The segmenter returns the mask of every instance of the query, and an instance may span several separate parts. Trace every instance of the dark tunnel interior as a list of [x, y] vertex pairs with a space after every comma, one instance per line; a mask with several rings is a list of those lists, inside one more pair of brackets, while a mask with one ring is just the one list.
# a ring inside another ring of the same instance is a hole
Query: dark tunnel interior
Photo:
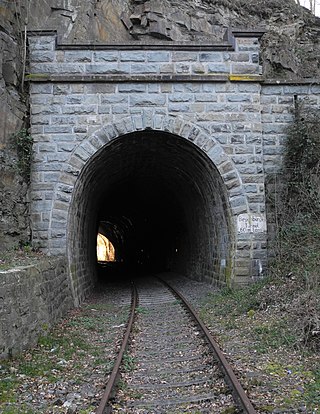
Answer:
[[116, 267], [121, 264], [129, 272], [133, 269], [138, 272], [150, 272], [165, 271], [170, 269], [170, 265], [178, 251], [178, 244], [186, 228], [186, 224], [179, 213], [182, 209], [174, 193], [161, 182], [157, 182], [153, 177], [137, 177], [117, 185], [116, 188], [110, 190], [100, 201], [100, 207], [98, 215], [99, 225], [99, 232], [106, 236], [112, 243], [115, 248]]
[[[231, 244], [229, 211], [225, 188], [220, 175], [210, 159], [193, 143], [183, 138], [164, 132], [146, 130], [122, 136], [105, 145], [88, 162], [77, 181], [72, 202], [73, 208], [69, 225], [70, 242], [69, 247], [69, 257], [77, 258], [77, 279], [82, 280], [91, 278], [94, 285], [98, 278], [107, 278], [168, 271], [178, 273], [201, 280], [223, 277], [223, 268], [227, 262]], [[99, 232], [108, 238], [115, 248], [115, 263], [98, 263], [96, 252], [96, 241]]]

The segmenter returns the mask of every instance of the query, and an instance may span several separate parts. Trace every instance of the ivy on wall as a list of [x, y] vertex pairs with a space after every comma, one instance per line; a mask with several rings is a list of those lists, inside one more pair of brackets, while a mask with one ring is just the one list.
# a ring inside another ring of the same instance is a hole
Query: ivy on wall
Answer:
[[33, 150], [32, 151], [33, 143], [33, 138], [29, 133], [27, 129], [23, 128], [13, 135], [14, 142], [17, 152], [18, 158], [17, 167], [19, 173], [27, 184], [31, 183], [30, 182], [31, 167]]
[[310, 215], [314, 218], [319, 218], [320, 210], [320, 110], [309, 106], [307, 100], [299, 101], [296, 96], [295, 105], [295, 120], [288, 131], [288, 136], [284, 158], [284, 174], [286, 178], [287, 186], [287, 201], [289, 209], [295, 213], [306, 214]]

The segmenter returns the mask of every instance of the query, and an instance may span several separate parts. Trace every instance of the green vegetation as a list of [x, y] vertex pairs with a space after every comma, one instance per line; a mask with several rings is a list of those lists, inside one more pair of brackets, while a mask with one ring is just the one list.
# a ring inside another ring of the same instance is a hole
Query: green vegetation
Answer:
[[13, 139], [16, 150], [17, 150], [18, 160], [17, 166], [19, 174], [20, 174], [27, 184], [29, 184], [30, 180], [31, 167], [32, 157], [33, 151], [32, 153], [33, 139], [29, 133], [27, 129], [24, 128], [19, 131], [13, 135]]
[[142, 306], [138, 306], [137, 308], [136, 306], [135, 312], [138, 314], [144, 314], [148, 313], [148, 312], [147, 308], [146, 308]]
[[123, 368], [125, 372], [131, 372], [134, 370], [136, 361], [135, 362], [135, 358], [131, 355], [127, 353], [126, 352], [123, 356], [123, 358], [122, 362]]
[[209, 295], [209, 299], [204, 308], [202, 308], [201, 315], [205, 317], [206, 310], [212, 310], [214, 307], [216, 315], [228, 315], [231, 317], [235, 317], [244, 313], [251, 312], [260, 307], [260, 302], [257, 293], [268, 283], [268, 279], [265, 279], [242, 289], [234, 289], [226, 288], [222, 290], [217, 294], [213, 294]]
[[8, 402], [14, 402], [16, 399], [12, 392], [16, 388], [17, 384], [17, 380], [13, 378], [9, 377], [5, 378], [3, 378], [0, 382], [0, 401], [1, 403]]
[[317, 364], [313, 369], [311, 372], [311, 381], [308, 382], [305, 387], [305, 397], [307, 404], [307, 406], [317, 405], [319, 408], [320, 404], [320, 364]]
[[19, 407], [5, 407], [4, 410], [5, 411], [1, 411], [2, 414], [35, 414], [39, 412], [27, 407], [24, 404]]

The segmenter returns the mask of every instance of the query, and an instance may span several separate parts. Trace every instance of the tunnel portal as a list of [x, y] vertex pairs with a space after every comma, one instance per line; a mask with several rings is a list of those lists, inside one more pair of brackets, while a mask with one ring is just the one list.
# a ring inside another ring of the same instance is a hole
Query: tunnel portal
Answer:
[[[69, 228], [69, 258], [82, 257], [82, 267], [86, 269], [87, 276], [94, 285], [97, 275], [96, 240], [98, 232], [106, 236], [115, 247], [115, 261], [112, 272], [108, 265], [109, 275], [116, 270], [129, 276], [151, 272], [171, 271], [184, 274], [193, 278], [211, 280], [225, 279], [226, 268], [231, 265], [232, 240], [228, 205], [224, 185], [218, 171], [210, 159], [196, 145], [185, 139], [172, 134], [159, 131], [144, 130], [119, 137], [99, 150], [88, 162], [77, 181], [73, 197]], [[103, 278], [108, 277], [108, 271], [103, 271]]]

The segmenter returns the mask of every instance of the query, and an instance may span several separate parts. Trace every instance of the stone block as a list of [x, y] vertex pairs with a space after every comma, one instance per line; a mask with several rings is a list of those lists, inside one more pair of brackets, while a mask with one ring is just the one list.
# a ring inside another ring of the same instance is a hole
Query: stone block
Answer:
[[[261, 89], [261, 85], [257, 83], [249, 83], [243, 82], [245, 83], [239, 83], [238, 88], [238, 92], [241, 93], [251, 93], [260, 94]], [[261, 109], [257, 106], [256, 110], [260, 110]]]
[[233, 63], [231, 66], [231, 73], [236, 75], [237, 74], [259, 74], [259, 65], [253, 64], [248, 63], [248, 64]]
[[146, 53], [146, 57], [148, 62], [169, 62], [170, 60], [170, 52], [164, 51], [157, 51], [155, 52], [148, 52]]
[[218, 166], [227, 161], [228, 161], [228, 158], [224, 152], [221, 146], [217, 145], [207, 152], [208, 155], [216, 166]]
[[[93, 84], [79, 85], [84, 87], [84, 91], [79, 93], [94, 94], [102, 94], [115, 93], [116, 91], [116, 87], [117, 87], [115, 83], [107, 83], [101, 84], [103, 83], [96, 83], [98, 84]], [[74, 86], [76, 85], [71, 85]]]
[[129, 63], [125, 63], [119, 64], [116, 62], [114, 63], [86, 64], [85, 71], [86, 73], [91, 74], [110, 74], [108, 75], [130, 74], [130, 65]]
[[262, 85], [261, 92], [262, 95], [283, 95], [283, 86], [279, 85], [278, 86], [268, 85]]
[[169, 103], [168, 106], [169, 113], [186, 113], [191, 112], [191, 106], [190, 104], [182, 103]]
[[[37, 202], [32, 204], [32, 209], [33, 213], [37, 213], [45, 211], [51, 211], [52, 204], [51, 201], [37, 201]], [[47, 180], [50, 181], [54, 181], [52, 180]]]
[[205, 74], [206, 72], [206, 66], [201, 63], [196, 63], [191, 65], [191, 70], [193, 74]]
[[248, 193], [257, 193], [258, 191], [258, 186], [253, 184], [247, 184], [249, 185], [244, 185], [243, 187], [245, 192]]
[[134, 106], [132, 107], [139, 106], [145, 107], [148, 106], [162, 106], [166, 104], [166, 96], [158, 94], [139, 94], [137, 95], [131, 95], [129, 98], [130, 106]]
[[84, 99], [83, 95], [79, 95], [73, 96], [75, 95], [72, 95], [64, 97], [64, 103], [68, 105], [78, 104], [82, 104]]
[[[208, 136], [206, 140], [205, 139], [201, 147], [202, 150], [206, 152], [208, 152], [212, 149], [215, 144], [216, 146], [216, 142], [212, 139], [211, 140]], [[199, 137], [198, 138], [199, 140]]]
[[191, 72], [191, 65], [187, 63], [176, 63], [175, 66], [175, 72], [178, 74], [190, 74]]
[[55, 220], [66, 223], [68, 216], [68, 211], [64, 209], [64, 210], [54, 208], [52, 212], [52, 219]]
[[271, 123], [273, 124], [264, 124], [262, 125], [262, 129], [265, 134], [283, 134], [285, 131], [287, 127], [287, 125], [285, 124], [277, 124]]
[[31, 108], [31, 114], [34, 115], [48, 115], [52, 114], [52, 115], [61, 113], [61, 106], [59, 105], [45, 105], [47, 106], [39, 105], [32, 105]]
[[147, 86], [146, 84], [128, 83], [118, 84], [118, 92], [121, 93], [125, 93], [129, 94], [136, 93], [146, 93], [147, 91]]
[[42, 51], [35, 51], [31, 53], [30, 59], [32, 62], [39, 63], [54, 62], [55, 60], [55, 53], [52, 51], [48, 51], [44, 50]]
[[278, 146], [273, 146], [269, 145], [264, 147], [264, 155], [282, 155], [284, 151], [283, 152], [283, 148]]
[[57, 84], [53, 85], [53, 94], [56, 95], [69, 95], [71, 91], [71, 89], [70, 85], [66, 84]]
[[151, 83], [147, 85], [147, 90], [149, 94], [158, 93], [160, 93], [160, 85], [158, 84], [153, 84]]
[[224, 54], [224, 60], [229, 60], [232, 62], [249, 62], [250, 60], [250, 55], [249, 53], [239, 52], [230, 52], [232, 53]]
[[201, 52], [199, 55], [199, 61], [202, 62], [222, 62], [226, 59], [224, 59], [225, 55], [221, 52]]
[[72, 130], [72, 126], [70, 125], [47, 125], [45, 126], [44, 127], [44, 133], [47, 134], [69, 134], [73, 132]]
[[122, 52], [121, 50], [120, 55], [120, 61], [127, 62], [144, 62], [146, 59], [146, 53], [142, 51], [126, 51]]
[[86, 115], [93, 114], [97, 113], [97, 105], [67, 105], [62, 108], [62, 114], [79, 115]]
[[230, 65], [227, 63], [209, 63], [208, 66], [208, 73], [210, 74], [214, 74], [214, 73], [218, 74], [222, 73], [230, 73]]
[[171, 102], [192, 102], [193, 100], [193, 94], [188, 94], [174, 93], [176, 94], [172, 94], [168, 95], [168, 101]]
[[226, 97], [228, 102], [251, 102], [252, 98], [252, 95], [244, 93], [240, 93], [242, 94], [227, 94]]
[[64, 61], [68, 63], [68, 62], [77, 63], [77, 62], [81, 63], [85, 63], [92, 62], [93, 60], [92, 51], [88, 50], [86, 51], [82, 51], [77, 50], [73, 51], [65, 51], [64, 54]]
[[[45, 116], [41, 115], [33, 115], [31, 118], [33, 127], [34, 126], [37, 125], [48, 125], [50, 123], [50, 119], [51, 119], [49, 115]], [[37, 132], [33, 131], [33, 135], [34, 134]], [[42, 130], [43, 132], [43, 129]]]
[[66, 63], [62, 63], [58, 65], [53, 62], [54, 63], [43, 63], [31, 64], [30, 71], [33, 74], [81, 74], [85, 73], [85, 64]]
[[127, 114], [128, 112], [128, 106], [124, 106], [123, 104], [118, 104], [116, 105], [112, 105], [111, 108], [111, 113], [113, 114], [120, 115]]
[[39, 152], [50, 152], [54, 153], [56, 150], [56, 146], [55, 144], [45, 143], [41, 143], [36, 146], [36, 150]]
[[111, 105], [99, 105], [98, 108], [98, 114], [110, 114], [111, 112]]
[[159, 70], [160, 68], [160, 74], [169, 74], [174, 73], [175, 65], [173, 64], [161, 64]]
[[93, 52], [93, 61], [96, 62], [117, 62], [119, 58], [119, 52], [117, 51], [95, 51], [97, 52]]
[[145, 63], [141, 64], [137, 63], [133, 63], [132, 65], [131, 63], [131, 74], [156, 74], [160, 73], [160, 68], [159, 64]]
[[194, 98], [195, 102], [208, 102], [210, 103], [217, 102], [217, 95], [214, 95], [210, 93], [198, 93], [194, 95]]
[[245, 164], [247, 165], [238, 165], [237, 167], [238, 171], [242, 174], [258, 174], [259, 172], [257, 166], [253, 164], [254, 165], [249, 165]]
[[197, 52], [183, 51], [174, 51], [172, 54], [172, 62], [180, 62], [187, 61], [185, 62], [197, 61], [198, 59], [198, 54]]
[[308, 95], [309, 91], [309, 85], [287, 85], [283, 87], [283, 93], [286, 95]]
[[256, 53], [251, 53], [251, 59], [250, 59], [252, 63], [259, 64], [259, 53], [255, 52]]
[[55, 50], [55, 37], [53, 36], [51, 37], [49, 37], [50, 40], [44, 40], [44, 37], [39, 40], [39, 38], [28, 37], [28, 42], [30, 49], [33, 52], [45, 50], [50, 51], [48, 50], [52, 51]]
[[84, 148], [78, 146], [74, 152], [74, 155], [79, 158], [84, 162], [87, 161], [90, 156]]
[[124, 94], [118, 95], [114, 94], [116, 95], [101, 95], [100, 100], [102, 105], [103, 104], [123, 104], [128, 105], [129, 100], [129, 96], [128, 94]]

